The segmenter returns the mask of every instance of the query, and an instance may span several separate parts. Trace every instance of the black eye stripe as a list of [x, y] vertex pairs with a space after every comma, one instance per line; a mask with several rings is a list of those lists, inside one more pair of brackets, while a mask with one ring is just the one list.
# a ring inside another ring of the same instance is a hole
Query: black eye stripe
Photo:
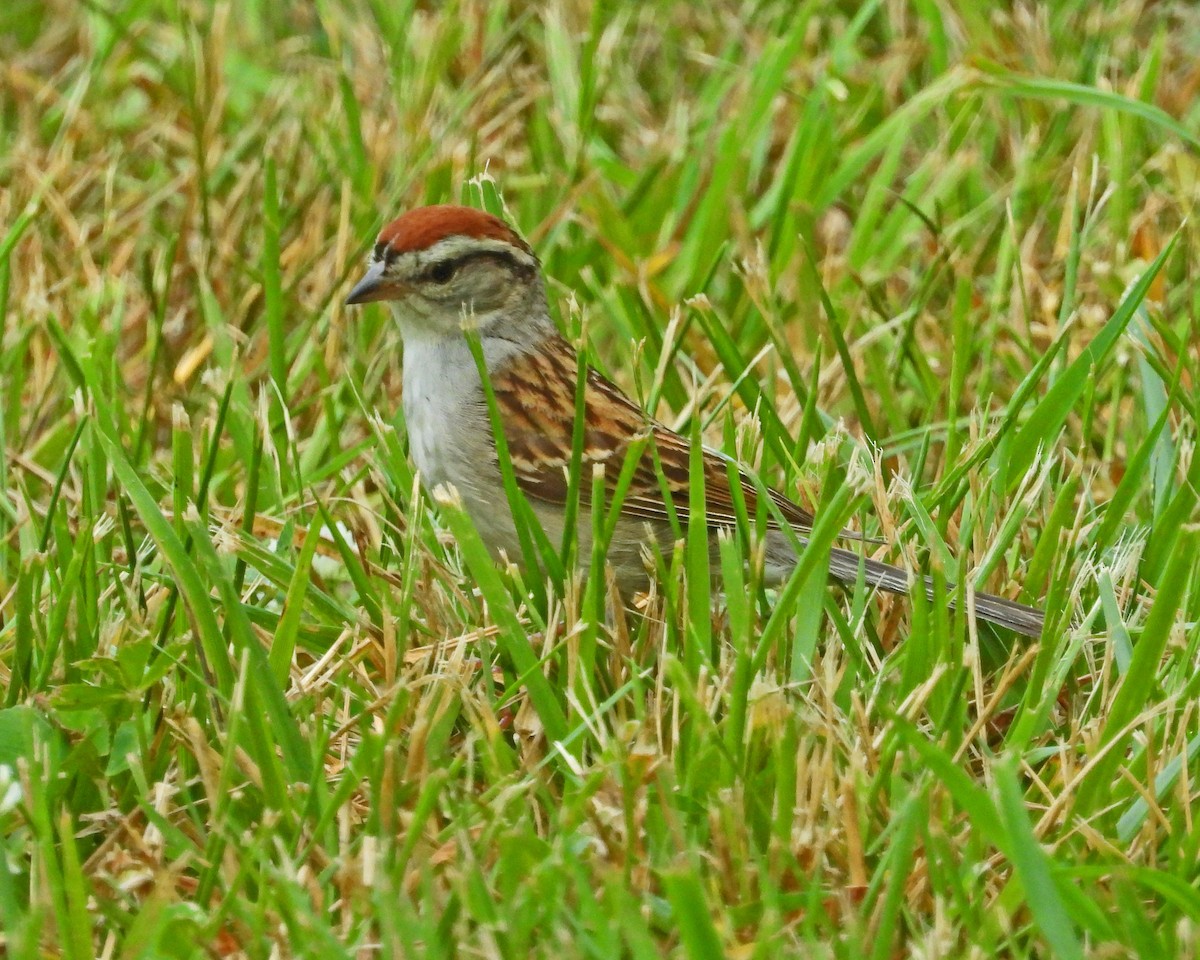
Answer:
[[[422, 269], [421, 278], [431, 284], [446, 284], [456, 276], [463, 267], [477, 261], [488, 260], [513, 270], [525, 271], [528, 267], [514, 255], [504, 250], [479, 250], [463, 254], [455, 258], [446, 258], [432, 261]], [[389, 250], [389, 263], [394, 256]]]

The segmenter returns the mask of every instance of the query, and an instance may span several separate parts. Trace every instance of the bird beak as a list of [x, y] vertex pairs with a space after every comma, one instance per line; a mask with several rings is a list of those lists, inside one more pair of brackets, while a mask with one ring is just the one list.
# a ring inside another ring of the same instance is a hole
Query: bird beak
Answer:
[[394, 291], [394, 285], [386, 281], [383, 275], [385, 267], [384, 262], [380, 261], [371, 264], [366, 273], [354, 287], [346, 299], [344, 304], [349, 305], [363, 304], [390, 298]]

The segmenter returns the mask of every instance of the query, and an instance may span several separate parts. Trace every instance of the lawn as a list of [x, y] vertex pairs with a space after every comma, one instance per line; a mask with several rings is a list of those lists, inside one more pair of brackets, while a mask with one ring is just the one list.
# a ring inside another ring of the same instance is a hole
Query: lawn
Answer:
[[[188, 0], [6, 0], [0, 10], [0, 947], [4, 957], [856, 958], [1200, 956], [1200, 459], [1196, 455], [1200, 370], [1200, 7], [1133, 0], [639, 3]], [[493, 564], [454, 499], [422, 488], [406, 456], [399, 333], [385, 308], [341, 305], [382, 223], [429, 202], [463, 202], [504, 214], [540, 253], [556, 322], [589, 359], [664, 422], [731, 454], [823, 519], [792, 579], [776, 590], [760, 582], [754, 517], [710, 559], [696, 528], [659, 562], [661, 578], [636, 611], [620, 607], [602, 574], [544, 578]], [[936, 575], [936, 601], [829, 586], [824, 554], [842, 524], [879, 539], [877, 555]], [[1046, 608], [1048, 625], [1038, 642], [970, 621], [962, 583]]]

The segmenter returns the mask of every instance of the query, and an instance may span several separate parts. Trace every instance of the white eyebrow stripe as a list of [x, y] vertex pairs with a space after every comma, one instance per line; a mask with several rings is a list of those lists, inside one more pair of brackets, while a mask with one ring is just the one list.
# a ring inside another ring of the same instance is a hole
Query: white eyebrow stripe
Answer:
[[535, 268], [539, 264], [535, 257], [509, 242], [491, 238], [476, 238], [464, 236], [449, 236], [422, 251], [414, 251], [422, 261], [429, 260], [454, 259], [476, 254], [491, 253], [511, 257], [519, 263]]

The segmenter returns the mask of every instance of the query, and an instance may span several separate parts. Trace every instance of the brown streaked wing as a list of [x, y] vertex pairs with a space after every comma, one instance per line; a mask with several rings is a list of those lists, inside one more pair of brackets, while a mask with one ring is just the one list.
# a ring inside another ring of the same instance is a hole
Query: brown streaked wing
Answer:
[[[568, 473], [572, 456], [577, 362], [575, 351], [561, 338], [547, 349], [513, 358], [492, 375], [492, 387], [505, 424], [505, 435], [517, 482], [528, 497], [554, 504], [564, 504], [568, 494]], [[670, 522], [662, 494], [665, 486], [680, 524], [686, 524], [689, 515], [690, 441], [649, 417], [608, 380], [589, 368], [587, 375], [581, 503], [591, 502], [591, 463], [606, 463], [606, 484], [610, 492], [615, 486], [631, 443], [651, 433], [654, 438], [641, 455], [622, 506], [623, 514], [650, 521]], [[715, 528], [737, 524], [725, 458], [707, 449], [703, 453], [708, 523]], [[770, 495], [786, 520], [801, 532], [812, 529], [813, 515], [772, 489]], [[748, 516], [754, 517], [759, 503], [754, 486], [743, 473], [741, 487]], [[655, 466], [655, 449], [661, 466], [661, 478]]]

